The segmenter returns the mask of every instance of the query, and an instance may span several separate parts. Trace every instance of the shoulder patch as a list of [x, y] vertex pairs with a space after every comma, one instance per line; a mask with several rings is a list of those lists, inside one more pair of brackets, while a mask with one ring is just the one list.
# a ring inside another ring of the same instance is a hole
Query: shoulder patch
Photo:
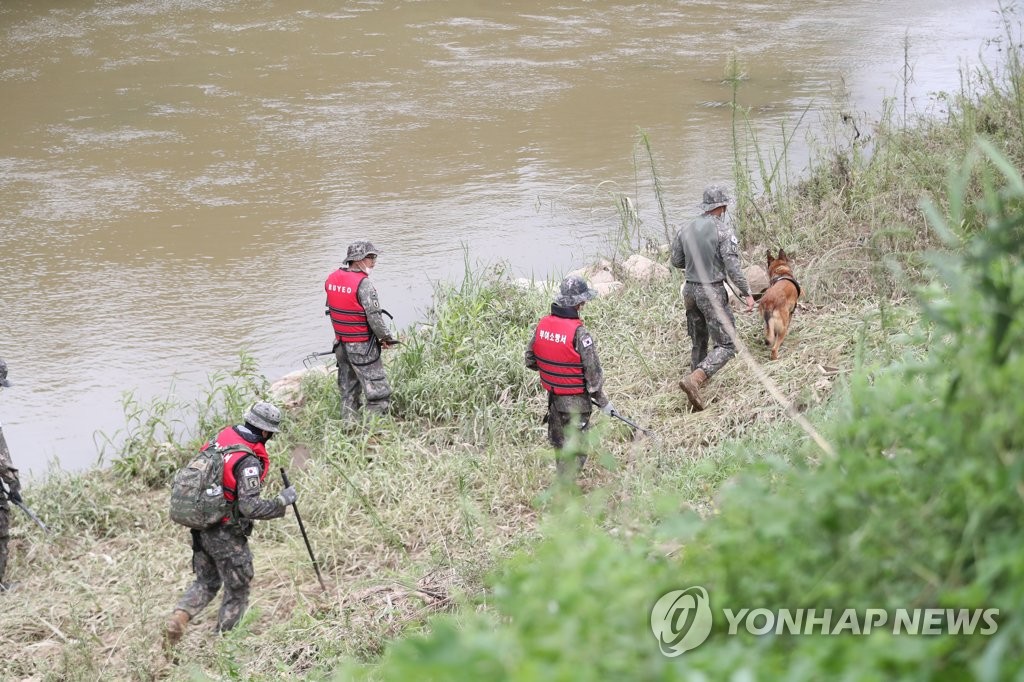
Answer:
[[593, 344], [593, 340], [591, 336], [588, 335], [583, 337], [582, 342], [582, 346], [585, 347], [589, 347]]
[[247, 477], [245, 481], [246, 488], [250, 490], [258, 489], [260, 485], [259, 477]]
[[243, 477], [250, 477], [254, 476], [258, 478], [259, 472], [257, 466], [252, 466], [250, 467], [246, 467], [243, 471]]
[[738, 245], [738, 238], [734, 235], [733, 234], [730, 238], [731, 243], [734, 245]]

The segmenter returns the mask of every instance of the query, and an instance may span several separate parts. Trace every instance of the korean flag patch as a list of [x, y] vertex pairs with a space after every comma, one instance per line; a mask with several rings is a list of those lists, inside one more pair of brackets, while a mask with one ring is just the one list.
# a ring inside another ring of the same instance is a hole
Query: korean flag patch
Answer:
[[593, 338], [588, 335], [589, 336], [585, 336], [582, 340], [582, 346], [585, 347], [589, 347], [594, 344], [593, 343]]
[[246, 467], [243, 471], [243, 477], [258, 477], [259, 473], [258, 469], [255, 465], [250, 467]]

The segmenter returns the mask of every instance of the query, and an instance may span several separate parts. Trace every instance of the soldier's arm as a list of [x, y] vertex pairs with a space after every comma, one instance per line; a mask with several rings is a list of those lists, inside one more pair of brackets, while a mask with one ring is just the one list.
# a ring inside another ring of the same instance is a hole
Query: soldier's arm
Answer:
[[535, 354], [533, 350], [535, 338], [536, 338], [536, 330], [535, 328], [531, 335], [525, 353], [525, 366], [529, 369], [536, 371], [538, 370], [538, 368]]
[[581, 357], [587, 390], [590, 396], [600, 408], [608, 404], [609, 400], [603, 389], [603, 373], [597, 353], [596, 342], [585, 327], [580, 326], [577, 330], [574, 342], [575, 348]]
[[379, 341], [384, 342], [394, 341], [388, 328], [384, 321], [376, 290], [368, 278], [362, 278], [357, 290], [357, 298], [365, 311], [370, 330]]
[[745, 297], [750, 296], [749, 284], [743, 272], [738, 249], [738, 240], [733, 230], [721, 222], [718, 229], [719, 243], [719, 248], [728, 277], [740, 290], [741, 295]]
[[681, 269], [685, 269], [686, 265], [685, 258], [685, 254], [683, 248], [683, 231], [679, 230], [676, 234], [671, 244], [671, 264], [675, 267]]
[[7, 485], [12, 490], [20, 489], [20, 482], [18, 476], [18, 470], [14, 467], [5, 438], [3, 434], [2, 427], [0, 427], [0, 477]]
[[279, 518], [284, 516], [286, 508], [275, 499], [266, 500], [261, 498], [262, 483], [260, 479], [261, 465], [259, 458], [250, 455], [242, 458], [235, 466], [237, 511], [239, 515], [247, 519], [260, 520]]

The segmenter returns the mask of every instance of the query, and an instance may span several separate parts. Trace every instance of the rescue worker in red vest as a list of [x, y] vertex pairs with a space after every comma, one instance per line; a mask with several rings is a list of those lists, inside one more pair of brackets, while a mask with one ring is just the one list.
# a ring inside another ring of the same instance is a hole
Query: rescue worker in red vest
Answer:
[[[8, 500], [17, 503], [22, 503], [21, 487], [17, 469], [14, 466], [0, 425], [0, 477], [7, 491], [6, 495], [0, 491], [0, 592], [6, 591], [9, 586], [2, 582], [5, 574], [8, 556], [9, 524], [9, 509]], [[11, 382], [7, 380], [8, 370], [6, 362], [0, 358], [0, 387], [11, 387]]]
[[551, 307], [551, 314], [542, 318], [534, 330], [525, 353], [525, 363], [528, 368], [539, 372], [541, 382], [548, 394], [548, 413], [546, 417], [549, 441], [556, 450], [556, 467], [560, 476], [576, 475], [587, 459], [586, 453], [563, 452], [566, 428], [574, 423], [580, 431], [588, 429], [592, 406], [595, 402], [607, 415], [615, 411], [603, 389], [603, 376], [594, 339], [579, 317], [579, 312], [586, 302], [598, 296], [582, 277], [570, 275], [561, 282], [559, 293]]
[[384, 321], [376, 290], [368, 277], [373, 270], [379, 251], [370, 241], [360, 240], [348, 245], [345, 266], [330, 274], [325, 283], [327, 313], [331, 320], [335, 335], [335, 350], [338, 372], [338, 384], [341, 397], [341, 418], [347, 421], [356, 421], [361, 409], [362, 395], [365, 394], [367, 412], [378, 415], [386, 414], [389, 408], [392, 391], [387, 379], [381, 357], [381, 350], [396, 343]]
[[180, 640], [189, 621], [211, 601], [223, 585], [224, 594], [217, 620], [217, 631], [223, 633], [233, 628], [245, 612], [254, 571], [252, 554], [248, 546], [248, 537], [252, 532], [254, 520], [265, 520], [284, 517], [287, 506], [295, 503], [298, 495], [293, 487], [286, 487], [275, 499], [263, 499], [260, 494], [271, 465], [265, 445], [279, 429], [281, 411], [269, 402], [257, 402], [244, 414], [244, 424], [226, 427], [214, 438], [219, 446], [244, 445], [252, 452], [234, 452], [225, 458], [223, 476], [224, 496], [233, 503], [231, 514], [220, 523], [207, 529], [191, 531], [193, 552], [192, 563], [195, 579], [178, 602], [166, 628], [166, 643], [170, 648]]

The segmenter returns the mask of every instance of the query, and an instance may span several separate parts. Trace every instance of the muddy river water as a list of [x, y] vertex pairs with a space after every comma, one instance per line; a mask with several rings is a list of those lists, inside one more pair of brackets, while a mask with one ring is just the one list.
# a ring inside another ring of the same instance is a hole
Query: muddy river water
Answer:
[[732, 88], [724, 79], [731, 56], [745, 73], [736, 95], [765, 147], [796, 129], [791, 159], [801, 159], [838, 109], [869, 121], [894, 97], [898, 116], [941, 113], [943, 101], [932, 93], [959, 89], [962, 66], [996, 53], [990, 40], [1002, 34], [997, 2], [988, 0], [566, 1], [379, 0], [278, 2], [246, 0], [57, 0], [0, 3], [0, 349], [16, 386], [0, 395], [0, 417], [16, 463], [38, 475], [52, 460], [65, 469], [82, 469], [98, 460], [94, 431], [112, 433], [124, 424], [118, 396], [131, 389], [144, 399], [175, 392], [189, 399], [212, 371], [233, 369], [238, 350], [246, 347], [271, 379], [300, 367], [305, 354], [330, 347], [322, 284], [354, 238], [369, 238], [384, 250], [373, 276], [384, 304], [402, 328], [423, 317], [435, 282], [459, 279], [466, 254], [472, 263], [505, 263], [517, 276], [557, 276], [603, 252], [618, 225], [617, 195], [637, 197], [643, 219], [662, 231], [637, 145], [638, 130], [647, 131], [672, 223], [690, 218], [704, 182], [731, 178]]

